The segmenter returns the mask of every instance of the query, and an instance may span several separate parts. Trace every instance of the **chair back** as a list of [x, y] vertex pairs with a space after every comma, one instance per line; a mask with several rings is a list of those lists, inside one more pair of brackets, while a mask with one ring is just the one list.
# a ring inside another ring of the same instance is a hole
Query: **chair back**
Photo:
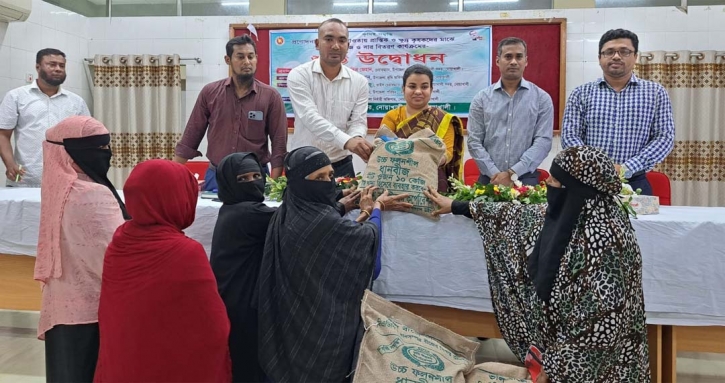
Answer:
[[667, 206], [671, 205], [671, 187], [669, 178], [666, 174], [659, 172], [655, 171], [651, 171], [646, 173], [646, 177], [651, 186], [653, 191], [653, 195], [658, 196], [660, 205], [664, 205]]
[[198, 174], [199, 176], [198, 180], [203, 181], [205, 177], [206, 172], [209, 166], [209, 161], [187, 161], [185, 165], [193, 174]]
[[464, 164], [464, 183], [469, 186], [470, 186], [477, 182], [480, 175], [480, 172], [474, 159], [467, 159]]
[[539, 168], [537, 168], [537, 170], [539, 173], [538, 181], [539, 183], [543, 182], [547, 179], [548, 179], [550, 175], [549, 172], [543, 169]]

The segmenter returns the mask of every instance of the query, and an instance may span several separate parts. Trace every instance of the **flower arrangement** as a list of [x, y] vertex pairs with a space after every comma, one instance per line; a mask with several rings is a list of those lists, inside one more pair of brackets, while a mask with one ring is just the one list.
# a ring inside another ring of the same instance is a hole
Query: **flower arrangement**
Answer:
[[287, 184], [287, 179], [284, 175], [279, 177], [275, 180], [270, 177], [268, 175], [266, 178], [265, 195], [271, 200], [277, 201], [281, 201]]
[[620, 167], [619, 176], [620, 180], [622, 184], [622, 189], [619, 194], [620, 194], [619, 200], [621, 201], [621, 207], [625, 213], [632, 216], [636, 218], [637, 214], [633, 207], [631, 205], [632, 199], [633, 201], [633, 196], [641, 194], [642, 190], [639, 188], [635, 190], [629, 185], [627, 180], [625, 177], [625, 169]]
[[[449, 180], [452, 185], [453, 192], [447, 195], [454, 200], [465, 201], [504, 202], [511, 202], [521, 204], [537, 204], [547, 202], [547, 187], [544, 182], [535, 186], [522, 185], [520, 182], [516, 181], [513, 186], [493, 185], [483, 185], [476, 183], [472, 186], [466, 185], [458, 179], [450, 178]], [[629, 185], [624, 177], [624, 170], [621, 170], [619, 175], [622, 185], [622, 189], [619, 197], [620, 205], [624, 212], [636, 218], [637, 214], [631, 204], [633, 197], [641, 194], [642, 190], [638, 188], [635, 190]]]
[[359, 185], [359, 181], [362, 179], [362, 175], [359, 173], [354, 177], [337, 177], [336, 180], [337, 188], [340, 189], [344, 189], [355, 188]]
[[[287, 185], [287, 178], [284, 176], [280, 176], [275, 180], [268, 176], [267, 175], [266, 181], [265, 194], [270, 200], [281, 201]], [[335, 178], [337, 189], [348, 189], [357, 187], [363, 176], [359, 173], [354, 177], [339, 177]]]
[[452, 177], [450, 180], [452, 185], [453, 193], [448, 194], [452, 199], [462, 201], [506, 202], [511, 202], [521, 204], [537, 204], [547, 202], [546, 194], [547, 190], [545, 183], [534, 186], [524, 185], [516, 181], [513, 186], [493, 185], [483, 185], [476, 183], [472, 186], [466, 185], [459, 180]]

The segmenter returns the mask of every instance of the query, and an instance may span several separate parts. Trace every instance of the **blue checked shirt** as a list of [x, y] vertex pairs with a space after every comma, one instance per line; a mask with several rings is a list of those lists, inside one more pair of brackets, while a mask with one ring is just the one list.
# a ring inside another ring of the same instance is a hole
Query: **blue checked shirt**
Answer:
[[651, 170], [654, 166], [663, 161], [673, 148], [675, 132], [671, 102], [665, 88], [658, 83], [640, 79], [633, 74], [627, 86], [618, 93], [602, 78], [576, 88], [570, 96], [565, 108], [561, 138], [563, 147], [587, 145], [596, 147], [605, 151], [615, 163], [624, 165], [627, 169], [625, 177], [629, 178], [634, 173]]
[[493, 178], [495, 174], [511, 169], [519, 176], [536, 170], [551, 150], [553, 129], [553, 104], [550, 95], [534, 84], [522, 78], [518, 89], [512, 97], [503, 88], [500, 80], [479, 92], [471, 103], [467, 127], [468, 133], [468, 148], [481, 173]]

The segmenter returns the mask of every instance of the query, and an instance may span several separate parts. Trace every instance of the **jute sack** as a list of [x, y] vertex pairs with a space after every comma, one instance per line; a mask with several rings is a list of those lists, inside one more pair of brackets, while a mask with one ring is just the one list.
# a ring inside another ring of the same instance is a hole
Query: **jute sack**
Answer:
[[465, 374], [474, 368], [474, 356], [479, 344], [438, 325], [428, 321], [384, 299], [368, 290], [363, 297], [361, 314], [365, 329], [354, 377], [354, 383], [409, 383], [436, 382], [465, 383]]
[[[429, 185], [437, 189], [438, 181], [438, 165], [441, 159], [445, 154], [446, 147], [442, 140], [429, 129], [420, 130], [406, 139], [399, 139], [386, 127], [379, 129], [374, 142], [375, 148], [370, 157], [359, 187], [377, 186], [376, 197], [386, 189], [392, 195], [407, 193], [411, 194], [406, 201], [413, 204], [411, 212], [431, 218], [438, 219], [431, 214], [438, 208], [422, 193]], [[385, 142], [383, 136], [392, 139]]]
[[487, 362], [475, 366], [470, 373], [466, 375], [466, 383], [532, 383], [527, 368], [507, 364], [492, 362]]
[[361, 314], [365, 329], [354, 374], [354, 383], [429, 383], [437, 382], [458, 383], [531, 383], [525, 368], [496, 363], [486, 363], [474, 366], [475, 354], [479, 344], [418, 316], [390, 302], [366, 289], [362, 302]]

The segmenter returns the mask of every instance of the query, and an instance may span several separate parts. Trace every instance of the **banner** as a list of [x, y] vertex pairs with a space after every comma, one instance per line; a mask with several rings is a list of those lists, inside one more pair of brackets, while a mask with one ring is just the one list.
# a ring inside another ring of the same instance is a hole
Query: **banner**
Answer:
[[[470, 104], [476, 94], [491, 83], [492, 54], [490, 25], [473, 27], [419, 28], [349, 28], [349, 51], [343, 63], [367, 78], [370, 85], [368, 117], [379, 117], [405, 103], [402, 91], [403, 72], [410, 66], [417, 63], [427, 65], [434, 74], [433, 88], [430, 105], [439, 107], [460, 117], [467, 117]], [[319, 56], [314, 42], [317, 37], [317, 30], [302, 29], [298, 30], [270, 30], [270, 82], [282, 95], [288, 116], [294, 116], [287, 89], [287, 74], [295, 67]]]

